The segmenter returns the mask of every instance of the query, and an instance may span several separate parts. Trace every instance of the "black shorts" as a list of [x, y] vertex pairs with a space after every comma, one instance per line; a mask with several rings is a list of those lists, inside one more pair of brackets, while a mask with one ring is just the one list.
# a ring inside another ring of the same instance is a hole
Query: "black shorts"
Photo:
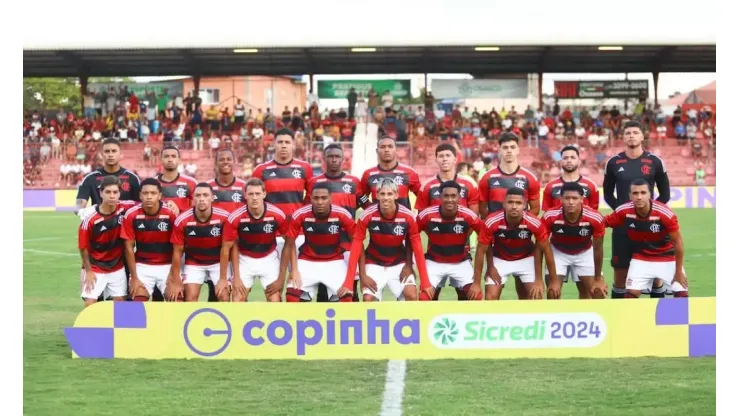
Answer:
[[612, 249], [611, 266], [615, 269], [628, 269], [629, 267], [632, 256], [632, 250], [633, 244], [629, 239], [627, 235], [627, 231], [625, 227], [622, 227], [613, 229], [612, 236]]

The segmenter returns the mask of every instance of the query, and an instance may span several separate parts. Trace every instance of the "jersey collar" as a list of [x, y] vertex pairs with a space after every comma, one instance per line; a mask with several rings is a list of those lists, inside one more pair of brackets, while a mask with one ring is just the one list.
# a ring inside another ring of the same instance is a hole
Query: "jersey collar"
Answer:
[[452, 218], [452, 219], [445, 218], [444, 214], [442, 212], [442, 204], [440, 204], [437, 208], [441, 219], [446, 221], [453, 220], [457, 215], [459, 211], [459, 209], [456, 209], [455, 213]]
[[389, 172], [393, 171], [397, 169], [399, 165], [399, 163], [397, 160], [395, 164], [392, 168], [389, 169], [385, 169], [380, 166], [380, 164], [377, 165], [377, 168], [381, 171], [385, 172]]
[[233, 175], [233, 179], [231, 182], [231, 183], [225, 185], [220, 183], [218, 180], [218, 177], [214, 178], [214, 182], [216, 185], [217, 186], [221, 188], [225, 188], [233, 186], [236, 181], [236, 175]]
[[285, 163], [281, 163], [279, 162], [275, 159], [273, 159], [273, 161], [276, 165], [283, 166], [287, 166], [293, 163], [294, 162], [294, 158], [291, 158], [288, 162]]
[[512, 173], [508, 173], [504, 172], [501, 168], [499, 164], [496, 168], [501, 174], [507, 176], [511, 176], [517, 174], [521, 168], [520, 164], [519, 166], [518, 164], [517, 167]]
[[267, 210], [266, 202], [263, 202], [263, 211], [262, 215], [258, 218], [252, 215], [251, 211], [249, 211], [249, 207], [247, 206], [246, 210], [250, 218], [250, 219], [257, 220], [257, 221], [261, 220], [265, 217]]
[[158, 180], [162, 183], [166, 183], [168, 184], [176, 182], [180, 177], [180, 173], [178, 173], [176, 177], [172, 181], [168, 181], [164, 180], [163, 175], [163, 173], [162, 172], [159, 176]]
[[213, 213], [213, 207], [210, 208], [210, 212], [208, 218], [204, 221], [200, 221], [197, 216], [195, 207], [194, 207], [190, 209], [194, 210], [193, 211], [193, 216], [196, 222], [202, 224], [209, 223], [211, 220]]
[[563, 217], [564, 222], [571, 225], [580, 223], [581, 218], [582, 220], [583, 212], [584, 209], [582, 205], [582, 207], [578, 217], [575, 222], [571, 222], [567, 219], [565, 211], [563, 206], [561, 206], [561, 210]]
[[387, 220], [394, 220], [397, 216], [399, 209], [399, 205], [397, 201], [396, 200], [395, 206], [395, 210], [390, 218], [384, 216], [378, 202], [378, 211], [380, 215], [381, 218]]
[[344, 177], [346, 175], [345, 172], [340, 172], [340, 174], [336, 176], [332, 176], [327, 173], [324, 173], [324, 176], [328, 179], [332, 179], [332, 180], [336, 179], [340, 179]]

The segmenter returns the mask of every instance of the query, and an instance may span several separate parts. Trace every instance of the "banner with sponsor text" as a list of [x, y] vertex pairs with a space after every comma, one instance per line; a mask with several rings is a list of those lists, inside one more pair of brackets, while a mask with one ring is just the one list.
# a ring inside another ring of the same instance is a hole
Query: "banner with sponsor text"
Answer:
[[362, 93], [364, 97], [368, 97], [369, 91], [372, 87], [380, 100], [387, 90], [395, 98], [411, 98], [411, 81], [403, 79], [389, 79], [387, 80], [321, 80], [317, 81], [318, 98], [323, 99], [346, 99], [351, 88], [354, 88], [356, 93]]
[[669, 357], [716, 356], [716, 336], [715, 297], [703, 298], [581, 301], [415, 302], [353, 303], [348, 304], [290, 303], [203, 303], [102, 302], [84, 309], [71, 327], [64, 330], [73, 358], [128, 359], [361, 359], [381, 360], [394, 359], [562, 358]]
[[525, 77], [520, 79], [475, 79], [471, 80], [439, 79], [432, 79], [431, 84], [431, 89], [433, 94], [436, 99], [469, 99], [486, 98], [509, 99], [523, 99], [528, 97], [528, 81]]
[[583, 99], [622, 98], [647, 98], [649, 94], [649, 84], [647, 80], [618, 80], [614, 81], [555, 81], [555, 97], [562, 99]]

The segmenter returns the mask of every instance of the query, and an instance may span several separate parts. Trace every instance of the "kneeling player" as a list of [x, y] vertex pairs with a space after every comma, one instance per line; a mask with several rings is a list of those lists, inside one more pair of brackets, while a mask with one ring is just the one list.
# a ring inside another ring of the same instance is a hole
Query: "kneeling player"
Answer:
[[[541, 299], [544, 291], [544, 284], [542, 276], [542, 255], [544, 255], [550, 278], [550, 284], [548, 288], [548, 298], [559, 298], [562, 283], [555, 272], [555, 264], [545, 230], [540, 220], [525, 211], [526, 203], [523, 190], [511, 187], [506, 194], [504, 202], [504, 210], [498, 211], [489, 215], [479, 235], [479, 241], [475, 259], [475, 283], [480, 285], [484, 259], [488, 261], [488, 270], [486, 278], [486, 300], [499, 300], [501, 292], [510, 275], [522, 282], [529, 299]], [[493, 254], [488, 250], [493, 241]], [[533, 235], [536, 240], [536, 246], [532, 241]]]
[[430, 207], [419, 213], [417, 221], [419, 228], [428, 234], [428, 246], [426, 256], [426, 264], [429, 278], [433, 291], [429, 292], [422, 287], [421, 300], [434, 299], [435, 293], [443, 287], [449, 277], [450, 286], [457, 288], [459, 300], [482, 300], [481, 285], [474, 285], [473, 271], [470, 259], [468, 239], [473, 230], [480, 233], [481, 222], [477, 214], [465, 207], [459, 205], [461, 187], [456, 181], [446, 181], [440, 185], [441, 199], [441, 205]]
[[125, 244], [125, 256], [130, 274], [130, 282], [129, 287], [130, 295], [134, 301], [146, 301], [153, 295], [155, 287], [159, 289], [160, 293], [164, 293], [169, 273], [171, 269], [172, 257], [171, 233], [177, 215], [162, 203], [161, 184], [154, 178], [148, 178], [141, 182], [140, 198], [142, 202], [127, 211], [123, 221], [121, 236]]
[[[291, 274], [285, 298], [289, 302], [309, 302], [316, 297], [318, 286], [322, 282], [326, 287], [330, 302], [352, 302], [352, 289], [344, 286], [347, 267], [343, 254], [345, 250], [342, 245], [341, 236], [342, 231], [352, 235], [354, 231], [354, 220], [348, 211], [331, 203], [331, 196], [328, 183], [317, 183], [313, 188], [311, 194], [311, 203], [294, 212], [286, 235], [284, 252], [289, 255], [281, 257], [281, 274], [285, 269], [285, 257], [290, 257]], [[299, 254], [296, 260], [295, 241], [302, 231], [306, 241], [298, 248]]]
[[601, 299], [606, 296], [607, 290], [601, 271], [603, 262], [603, 239], [605, 232], [604, 218], [595, 210], [583, 204], [584, 196], [584, 191], [582, 186], [575, 182], [565, 182], [562, 186], [560, 194], [561, 207], [546, 212], [542, 219], [543, 226], [549, 236], [558, 277], [564, 281], [569, 269], [574, 272], [574, 280], [578, 288], [580, 299], [596, 298]]
[[605, 219], [606, 225], [613, 228], [623, 226], [627, 231], [627, 236], [633, 247], [633, 256], [629, 266], [626, 284], [626, 297], [637, 298], [645, 290], [652, 288], [654, 279], [660, 279], [666, 284], [670, 285], [675, 297], [688, 297], [688, 284], [683, 266], [684, 248], [677, 217], [665, 204], [652, 200], [648, 182], [643, 179], [637, 179], [630, 184], [630, 202], [622, 205]]
[[[412, 211], [396, 202], [398, 195], [398, 186], [391, 178], [382, 178], [376, 188], [378, 202], [365, 210], [356, 225], [345, 283], [345, 287], [352, 287], [359, 260], [359, 271], [363, 293], [363, 301], [381, 301], [383, 289], [388, 286], [396, 299], [409, 301], [417, 300], [417, 290], [412, 268], [412, 252], [420, 269], [420, 278], [425, 289], [430, 287], [425, 264], [419, 230]], [[365, 236], [369, 229], [370, 239], [367, 249], [363, 252]]]
[[283, 246], [283, 252], [280, 256], [277, 251], [276, 238], [277, 233], [284, 234], [288, 231], [288, 220], [280, 209], [265, 201], [266, 194], [264, 182], [256, 177], [247, 182], [245, 189], [246, 204], [232, 213], [229, 217], [225, 230], [221, 256], [221, 268], [227, 268], [230, 260], [233, 272], [232, 289], [232, 302], [246, 301], [256, 278], [260, 279], [267, 301], [280, 303], [285, 276], [280, 271], [281, 258], [290, 256]]
[[127, 280], [124, 268], [123, 255], [123, 242], [120, 238], [121, 226], [124, 212], [134, 204], [130, 201], [120, 202], [120, 182], [118, 178], [113, 176], [105, 176], [100, 184], [101, 204], [94, 206], [92, 211], [83, 220], [79, 227], [78, 236], [78, 246], [82, 260], [81, 281], [81, 296], [86, 307], [96, 302], [105, 291], [116, 301], [124, 301], [127, 294]]
[[[194, 207], [189, 209], [177, 217], [171, 238], [173, 249], [172, 269], [166, 289], [168, 293], [165, 297], [171, 301], [175, 301], [182, 296], [184, 287], [184, 299], [188, 302], [198, 301], [200, 294], [201, 287], [208, 277], [214, 282], [218, 300], [228, 302], [230, 298], [228, 269], [223, 271], [220, 266], [220, 260], [223, 230], [224, 225], [228, 220], [229, 213], [219, 208], [212, 207], [213, 195], [213, 188], [208, 183], [199, 183], [195, 188], [193, 201]], [[181, 269], [181, 262], [183, 251], [185, 255], [185, 265]]]

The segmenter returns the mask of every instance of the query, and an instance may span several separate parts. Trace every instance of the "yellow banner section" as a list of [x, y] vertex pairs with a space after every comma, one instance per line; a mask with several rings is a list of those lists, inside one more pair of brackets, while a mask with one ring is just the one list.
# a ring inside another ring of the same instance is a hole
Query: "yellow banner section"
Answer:
[[64, 329], [75, 358], [127, 358], [150, 359], [202, 358], [223, 359], [408, 359], [549, 358], [585, 357], [596, 358], [652, 356], [661, 357], [681, 357], [715, 355], [715, 298], [583, 301], [413, 302], [356, 303], [352, 304], [280, 303], [167, 303], [103, 302], [82, 310], [72, 328]]

